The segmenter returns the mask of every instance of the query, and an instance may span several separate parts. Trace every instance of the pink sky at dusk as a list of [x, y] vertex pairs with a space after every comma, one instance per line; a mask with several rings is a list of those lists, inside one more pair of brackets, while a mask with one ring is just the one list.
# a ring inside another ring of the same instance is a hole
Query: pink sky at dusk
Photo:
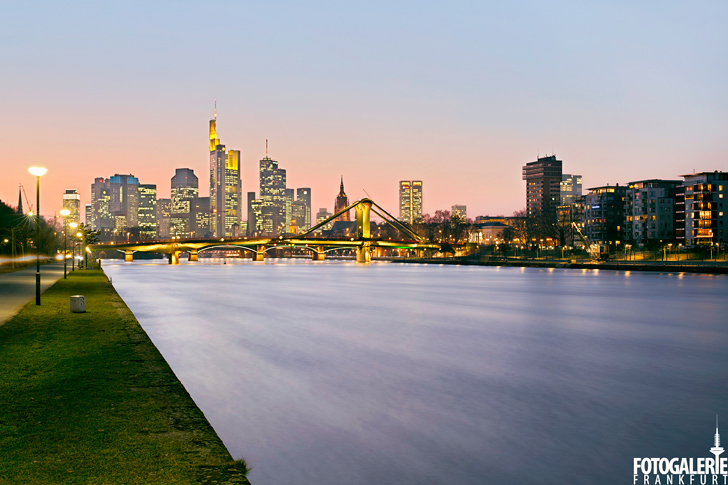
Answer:
[[215, 4], [213, 22], [206, 7], [134, 4], [88, 8], [77, 5], [13, 5], [0, 21], [2, 59], [0, 110], [0, 200], [15, 206], [21, 182], [34, 204], [35, 186], [27, 167], [40, 164], [50, 170], [42, 179], [41, 213], [49, 217], [59, 210], [64, 189], [78, 189], [83, 207], [88, 202], [92, 178], [132, 172], [143, 183], [156, 183], [159, 197], [168, 197], [175, 168], [192, 168], [200, 179], [200, 195], [209, 195], [208, 122], [218, 99], [218, 135], [226, 146], [243, 152], [243, 192], [258, 191], [258, 160], [265, 155], [265, 139], [269, 138], [271, 156], [287, 170], [288, 188], [312, 187], [314, 213], [321, 207], [332, 208], [342, 174], [351, 201], [367, 194], [396, 215], [398, 180], [423, 179], [425, 213], [465, 203], [469, 216], [507, 214], [526, 206], [520, 166], [552, 151], [564, 164], [564, 172], [583, 174], [584, 188], [650, 178], [676, 179], [683, 172], [728, 170], [728, 127], [726, 3], [718, 2], [600, 5], [560, 2], [544, 6], [526, 1], [508, 5], [371, 4], [355, 6], [321, 3], [302, 8], [284, 4], [251, 5]]

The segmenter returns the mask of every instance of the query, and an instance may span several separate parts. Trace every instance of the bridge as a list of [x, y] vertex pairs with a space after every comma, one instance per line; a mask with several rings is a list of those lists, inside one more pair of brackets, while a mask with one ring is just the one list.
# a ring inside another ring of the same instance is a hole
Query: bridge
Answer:
[[[169, 264], [179, 264], [180, 254], [189, 253], [189, 261], [198, 261], [198, 251], [225, 248], [238, 248], [253, 252], [255, 261], [263, 261], [267, 252], [273, 249], [291, 247], [311, 251], [313, 260], [324, 260], [326, 252], [338, 249], [355, 249], [357, 263], [369, 263], [372, 258], [372, 251], [377, 248], [390, 248], [419, 250], [430, 249], [443, 253], [443, 245], [462, 251], [465, 246], [428, 242], [390, 214], [369, 198], [364, 198], [339, 211], [330, 217], [314, 226], [304, 233], [298, 235], [256, 238], [245, 237], [231, 238], [227, 237], [200, 239], [179, 239], [168, 241], [157, 240], [116, 244], [114, 243], [89, 245], [89, 251], [113, 250], [124, 252], [126, 261], [132, 261], [134, 252], [147, 252], [169, 254]], [[356, 233], [345, 237], [324, 238], [311, 236], [319, 229], [351, 209], [356, 210]], [[373, 212], [409, 239], [395, 240], [372, 237], [370, 227], [370, 213]]]

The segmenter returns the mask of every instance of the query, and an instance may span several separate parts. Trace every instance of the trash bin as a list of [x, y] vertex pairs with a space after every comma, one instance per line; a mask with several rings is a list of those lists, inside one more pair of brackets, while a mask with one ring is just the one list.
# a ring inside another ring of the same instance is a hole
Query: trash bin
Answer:
[[81, 295], [75, 295], [70, 297], [70, 309], [72, 313], [82, 313], [86, 312], [86, 303], [85, 296]]

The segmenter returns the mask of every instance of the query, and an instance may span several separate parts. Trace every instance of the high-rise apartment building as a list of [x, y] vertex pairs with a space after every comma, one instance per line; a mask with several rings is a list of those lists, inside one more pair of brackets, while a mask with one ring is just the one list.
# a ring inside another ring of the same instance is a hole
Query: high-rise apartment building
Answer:
[[573, 174], [562, 174], [562, 178], [560, 184], [560, 205], [570, 205], [577, 201], [582, 195], [582, 176]]
[[139, 196], [138, 223], [139, 229], [139, 235], [141, 239], [157, 239], [157, 202], [156, 193], [157, 195], [156, 185], [152, 184], [141, 184], [138, 186]]
[[683, 175], [684, 181], [684, 236], [686, 245], [699, 245], [724, 244], [728, 243], [728, 225], [726, 217], [725, 195], [728, 191], [728, 172], [716, 172], [705, 172]]
[[455, 216], [459, 217], [460, 220], [464, 222], [467, 220], [467, 207], [464, 205], [453, 205], [451, 209], [451, 216]]
[[562, 161], [556, 159], [555, 155], [539, 158], [534, 162], [530, 162], [523, 166], [522, 177], [526, 182], [526, 205], [528, 216], [543, 214], [555, 217], [557, 206], [561, 203], [560, 192], [560, 185], [562, 181]]
[[210, 142], [210, 197], [212, 229], [213, 237], [232, 236], [235, 227], [239, 227], [241, 213], [240, 208], [241, 183], [240, 172], [240, 151], [234, 150], [226, 151], [225, 147], [217, 137], [216, 124], [216, 108], [214, 118], [210, 122], [209, 136]]
[[68, 224], [74, 222], [78, 224], [80, 223], [80, 196], [75, 189], [65, 190], [65, 192], [63, 195], [63, 208], [69, 210], [70, 213], [65, 219]]
[[170, 231], [171, 236], [190, 237], [190, 201], [199, 196], [198, 183], [198, 179], [193, 170], [186, 168], [176, 169], [176, 173], [171, 179]]
[[586, 200], [584, 215], [584, 232], [588, 239], [593, 243], [616, 244], [624, 243], [624, 203], [626, 192], [626, 187], [617, 185], [590, 188]]
[[[334, 209], [334, 214], [335, 214], [349, 206], [349, 200], [344, 190], [343, 177], [342, 175], [340, 186], [340, 191], [335, 200]], [[346, 211], [335, 219], [335, 221], [350, 221], [350, 211]]]
[[399, 181], [399, 220], [406, 223], [410, 224], [419, 223], [422, 219], [422, 202], [423, 198], [422, 191], [422, 181], [412, 180], [414, 181]]
[[675, 195], [682, 182], [677, 180], [662, 180], [652, 179], [640, 181], [630, 182], [627, 187], [624, 205], [624, 234], [625, 240], [638, 247], [643, 247], [651, 241], [655, 242], [676, 240], [675, 226], [676, 212]]

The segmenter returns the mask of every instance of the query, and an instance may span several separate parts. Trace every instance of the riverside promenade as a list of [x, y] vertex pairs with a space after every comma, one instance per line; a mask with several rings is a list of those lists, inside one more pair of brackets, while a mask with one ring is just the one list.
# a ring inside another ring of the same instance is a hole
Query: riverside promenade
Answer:
[[[36, 267], [34, 265], [12, 272], [4, 273], [0, 273], [0, 325], [2, 325], [19, 312], [22, 307], [29, 302], [35, 299], [36, 283]], [[44, 292], [59, 280], [63, 278], [63, 263], [52, 263], [41, 266], [41, 291]], [[68, 270], [70, 273], [70, 264]]]
[[[4, 403], [0, 419], [0, 483], [46, 484], [81, 483], [106, 484], [193, 484], [198, 483], [249, 484], [246, 476], [249, 466], [241, 459], [235, 460], [102, 271], [82, 270], [71, 273], [65, 281], [61, 265], [60, 280], [43, 294], [42, 305], [37, 307], [33, 298], [13, 317], [0, 326], [0, 399]], [[86, 295], [87, 312], [73, 314], [69, 308], [69, 297], [76, 294]], [[8, 301], [26, 297], [22, 291]]]

